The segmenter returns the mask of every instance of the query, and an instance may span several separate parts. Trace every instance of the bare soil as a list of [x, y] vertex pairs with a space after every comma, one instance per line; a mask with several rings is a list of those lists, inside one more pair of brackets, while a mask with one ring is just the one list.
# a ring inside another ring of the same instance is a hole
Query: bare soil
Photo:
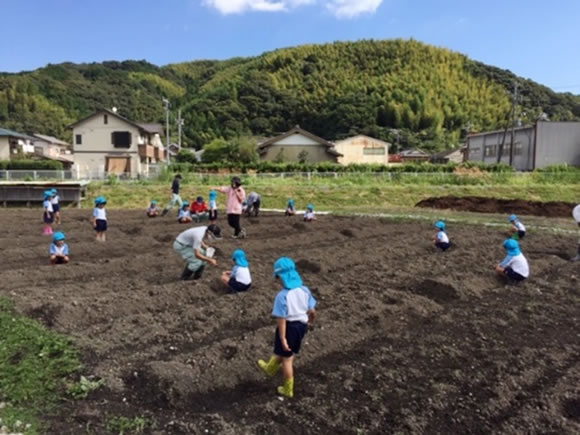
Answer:
[[462, 197], [447, 196], [428, 198], [417, 203], [416, 207], [440, 209], [451, 209], [459, 211], [467, 211], [483, 213], [499, 213], [542, 216], [545, 217], [571, 217], [572, 211], [576, 204], [559, 201], [545, 202], [534, 201], [501, 199], [482, 197]]
[[[575, 254], [576, 239], [569, 235], [531, 232], [521, 243], [533, 269], [530, 281], [510, 286], [495, 276], [492, 268], [504, 255], [501, 245], [506, 231], [476, 226], [450, 226], [449, 231], [454, 247], [445, 253], [436, 252], [429, 243], [433, 231], [428, 223], [403, 223], [381, 219], [320, 216], [318, 221], [307, 225], [296, 218], [266, 215], [245, 224], [249, 239], [217, 241], [220, 267], [207, 270], [201, 282], [179, 282], [184, 263], [172, 249], [172, 240], [185, 228], [170, 217], [148, 220], [138, 211], [110, 211], [109, 242], [97, 245], [88, 220], [91, 211], [64, 210], [62, 227], [69, 239], [73, 263], [62, 267], [47, 264], [48, 239], [42, 237], [38, 211], [0, 210], [1, 247], [0, 294], [14, 299], [20, 311], [71, 337], [83, 353], [87, 374], [105, 378], [106, 386], [83, 400], [65, 402], [58, 415], [46, 416], [50, 434], [106, 433], [105, 424], [112, 416], [143, 417], [156, 424], [148, 431], [159, 434], [219, 434], [539, 433], [580, 434], [580, 264], [567, 261]], [[279, 285], [272, 279], [272, 263], [281, 255], [292, 256], [320, 304], [316, 327], [309, 332], [296, 363], [296, 398], [280, 401], [274, 392], [281, 379], [265, 379], [255, 361], [270, 356], [274, 327], [270, 312]], [[221, 271], [231, 267], [230, 254], [239, 246], [247, 251], [255, 284], [248, 294], [227, 295], [218, 280]], [[222, 220], [225, 235], [231, 233]]]

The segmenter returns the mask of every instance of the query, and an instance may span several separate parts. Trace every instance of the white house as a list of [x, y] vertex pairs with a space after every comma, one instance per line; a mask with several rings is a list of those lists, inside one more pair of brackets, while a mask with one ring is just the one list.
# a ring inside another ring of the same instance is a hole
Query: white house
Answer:
[[36, 138], [8, 129], [0, 128], [0, 160], [9, 160], [14, 158], [18, 155], [27, 154], [32, 154], [34, 151], [34, 147], [33, 143]]
[[131, 177], [136, 177], [148, 174], [150, 165], [166, 160], [165, 152], [161, 138], [163, 131], [162, 125], [137, 123], [121, 116], [114, 109], [113, 111], [102, 109], [70, 126], [73, 131], [73, 146], [75, 169], [80, 177], [98, 177], [108, 174], [116, 174]]
[[73, 164], [72, 146], [66, 142], [51, 136], [34, 133], [33, 136], [35, 138], [34, 145], [34, 152], [35, 156], [47, 159], [60, 161], [67, 166]]
[[336, 142], [335, 143], [335, 150], [343, 155], [339, 159], [339, 164], [346, 165], [353, 163], [374, 163], [387, 165], [389, 157], [389, 143], [370, 137], [363, 135], [358, 135]]

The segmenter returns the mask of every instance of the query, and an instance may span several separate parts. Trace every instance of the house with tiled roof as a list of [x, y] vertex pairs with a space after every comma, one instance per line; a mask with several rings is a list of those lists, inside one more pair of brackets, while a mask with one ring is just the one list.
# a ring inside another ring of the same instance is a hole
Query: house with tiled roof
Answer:
[[0, 128], [0, 160], [9, 160], [17, 156], [31, 154], [34, 152], [33, 142], [36, 141], [34, 137], [8, 129]]

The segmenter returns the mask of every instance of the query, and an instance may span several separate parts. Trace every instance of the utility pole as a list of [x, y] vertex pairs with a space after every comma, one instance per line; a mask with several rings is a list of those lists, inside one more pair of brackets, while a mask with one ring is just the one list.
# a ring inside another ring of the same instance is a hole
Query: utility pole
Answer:
[[170, 163], [170, 147], [169, 149], [170, 141], [169, 119], [170, 113], [170, 103], [168, 99], [164, 98], [162, 100], [164, 104], [165, 108], [166, 116], [166, 142], [167, 154], [166, 158], [168, 166]]
[[[514, 92], [511, 109], [507, 117], [506, 124], [503, 136], [502, 142], [499, 146], [497, 157], [497, 163], [500, 163], [503, 155], [503, 150], [508, 130], [511, 122], [512, 126], [512, 148], [513, 146], [513, 133], [514, 135], [513, 127], [516, 109], [517, 102], [518, 88], [518, 83], [514, 81]], [[510, 151], [510, 166], [511, 162], [512, 151]]]
[[179, 151], [181, 151], [182, 145], [182, 128], [184, 124], [184, 120], [181, 117], [181, 109], [179, 109], [178, 112], [177, 124], [178, 128], [178, 147]]
[[514, 150], [515, 122], [518, 100], [518, 82], [515, 82], [514, 89], [513, 105], [512, 116], [512, 126], [511, 137], [510, 152], [509, 163], [511, 167], [513, 163]]

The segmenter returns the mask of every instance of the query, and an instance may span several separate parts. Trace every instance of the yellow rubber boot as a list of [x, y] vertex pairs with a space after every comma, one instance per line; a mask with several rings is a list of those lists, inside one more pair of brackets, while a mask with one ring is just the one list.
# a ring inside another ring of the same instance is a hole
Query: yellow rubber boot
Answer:
[[277, 374], [281, 367], [281, 364], [273, 355], [267, 363], [263, 360], [258, 360], [258, 364], [262, 369], [268, 376], [272, 377]]
[[294, 396], [294, 378], [288, 378], [290, 379], [285, 379], [284, 384], [283, 386], [279, 386], [277, 389], [278, 393], [279, 394], [288, 398], [293, 398]]

